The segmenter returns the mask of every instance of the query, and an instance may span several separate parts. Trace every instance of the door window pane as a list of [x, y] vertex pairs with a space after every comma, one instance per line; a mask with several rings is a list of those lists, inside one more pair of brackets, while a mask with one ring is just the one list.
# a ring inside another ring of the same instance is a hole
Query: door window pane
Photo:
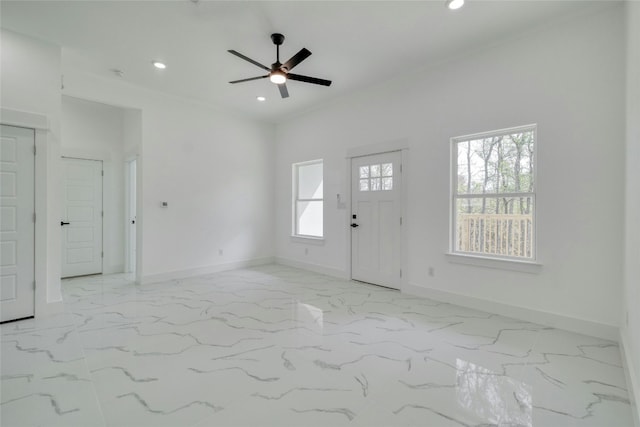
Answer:
[[360, 191], [388, 191], [393, 190], [393, 163], [385, 163], [383, 164], [377, 164], [364, 166], [360, 166], [359, 173], [360, 171]]
[[393, 188], [393, 178], [389, 177], [384, 177], [386, 178], [382, 178], [382, 190], [392, 190]]
[[381, 189], [381, 179], [379, 178], [372, 178], [371, 181], [371, 191], [380, 191]]

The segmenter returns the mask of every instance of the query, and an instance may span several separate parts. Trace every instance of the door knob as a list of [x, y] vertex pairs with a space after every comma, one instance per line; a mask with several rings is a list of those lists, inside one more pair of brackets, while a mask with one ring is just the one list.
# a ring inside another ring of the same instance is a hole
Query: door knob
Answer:
[[354, 228], [359, 227], [359, 224], [353, 223], [352, 222], [351, 227]]
[[61, 226], [68, 225], [71, 223], [67, 222], [61, 221]]

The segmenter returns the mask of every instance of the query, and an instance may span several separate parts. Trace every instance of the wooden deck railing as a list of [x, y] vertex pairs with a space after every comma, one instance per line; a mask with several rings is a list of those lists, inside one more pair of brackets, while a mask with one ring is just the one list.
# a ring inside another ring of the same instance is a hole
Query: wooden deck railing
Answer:
[[533, 258], [533, 252], [533, 226], [532, 215], [508, 214], [458, 214], [457, 245], [457, 251], [484, 254], [500, 255], [512, 257]]

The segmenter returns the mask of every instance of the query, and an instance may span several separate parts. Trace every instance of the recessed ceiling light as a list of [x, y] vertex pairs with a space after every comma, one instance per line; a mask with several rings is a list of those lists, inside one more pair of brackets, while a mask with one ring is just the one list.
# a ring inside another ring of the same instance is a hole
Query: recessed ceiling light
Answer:
[[446, 5], [449, 9], [454, 10], [461, 8], [464, 4], [464, 0], [447, 0], [446, 3]]
[[163, 63], [158, 61], [153, 61], [152, 64], [158, 69], [165, 69], [166, 67], [167, 66]]
[[262, 102], [266, 101], [266, 98], [263, 96], [259, 96], [255, 99], [257, 99], [257, 101]]

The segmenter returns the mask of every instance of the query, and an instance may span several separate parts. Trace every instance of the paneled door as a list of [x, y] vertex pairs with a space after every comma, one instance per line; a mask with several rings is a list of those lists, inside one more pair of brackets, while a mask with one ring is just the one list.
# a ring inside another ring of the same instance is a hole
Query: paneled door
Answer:
[[0, 283], [0, 322], [34, 316], [35, 273], [34, 268], [35, 244], [35, 201], [34, 159], [35, 136], [34, 130], [2, 125], [0, 133]]
[[401, 151], [352, 158], [352, 215], [350, 224], [352, 229], [352, 279], [396, 289], [400, 289], [401, 267]]
[[103, 231], [102, 224], [103, 220], [102, 203], [102, 161], [66, 158], [62, 158], [63, 209], [61, 223], [62, 233], [61, 237], [62, 243], [61, 255], [62, 261], [62, 277], [69, 277], [102, 273], [102, 249]]

